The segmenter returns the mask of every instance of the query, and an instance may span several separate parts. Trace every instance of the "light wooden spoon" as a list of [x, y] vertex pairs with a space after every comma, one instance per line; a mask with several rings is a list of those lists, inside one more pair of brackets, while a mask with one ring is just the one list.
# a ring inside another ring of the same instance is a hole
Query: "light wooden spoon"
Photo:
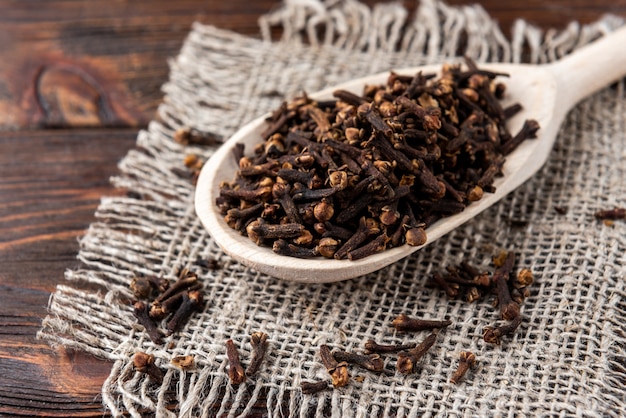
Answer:
[[[540, 66], [504, 64], [481, 64], [481, 68], [510, 74], [510, 78], [502, 80], [507, 84], [507, 99], [503, 105], [519, 102], [525, 109], [510, 120], [509, 127], [513, 134], [520, 129], [525, 119], [536, 119], [541, 127], [537, 138], [525, 142], [507, 157], [503, 170], [504, 176], [495, 180], [496, 193], [486, 193], [482, 199], [469, 205], [463, 212], [440, 220], [427, 229], [427, 245], [479, 214], [515, 189], [540, 169], [547, 159], [565, 115], [578, 101], [626, 75], [626, 28], [622, 28], [554, 63]], [[260, 133], [266, 126], [266, 115], [246, 125], [221, 146], [204, 166], [197, 183], [195, 202], [196, 211], [203, 224], [225, 253], [242, 263], [268, 275], [292, 281], [308, 283], [334, 282], [351, 278], [375, 271], [409, 255], [422, 247], [400, 246], [356, 261], [319, 258], [301, 259], [274, 254], [270, 248], [260, 247], [227, 225], [215, 205], [220, 182], [233, 180], [238, 167], [232, 152], [236, 143], [243, 143], [248, 151], [261, 141]], [[339, 88], [361, 94], [365, 84], [385, 84], [389, 71], [350, 81], [308, 96], [318, 100], [331, 99], [333, 91]], [[426, 73], [438, 72], [441, 65], [395, 70], [399, 74], [414, 75], [420, 70]]]

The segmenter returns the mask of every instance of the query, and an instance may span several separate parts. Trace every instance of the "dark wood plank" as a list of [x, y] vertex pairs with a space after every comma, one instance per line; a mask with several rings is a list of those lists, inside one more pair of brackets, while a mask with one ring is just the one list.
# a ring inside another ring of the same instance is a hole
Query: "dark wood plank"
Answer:
[[0, 64], [0, 127], [8, 128], [144, 126], [151, 119], [162, 96], [160, 89], [168, 74], [167, 58], [175, 56], [194, 21], [218, 24], [223, 27], [245, 33], [258, 33], [257, 19], [259, 15], [276, 5], [277, 1], [182, 1], [118, 2], [98, 0], [90, 2], [76, 1], [35, 1], [13, 2], [0, 7], [0, 24], [4, 33]]
[[37, 341], [34, 337], [40, 326], [46, 300], [49, 296], [49, 292], [10, 286], [0, 286], [0, 376], [0, 416], [13, 416], [102, 416], [102, 407], [98, 399], [101, 386], [110, 369], [110, 364], [83, 353], [78, 353], [61, 349], [55, 350], [49, 347], [45, 342]]
[[[93, 218], [94, 211], [102, 195], [114, 193], [109, 183], [109, 176], [117, 172], [117, 162], [134, 143], [137, 133], [133, 128], [124, 130], [7, 132], [0, 134], [0, 261], [4, 267], [3, 282], [7, 284], [23, 284], [25, 279], [19, 277], [20, 270], [32, 271], [32, 265], [27, 269], [19, 267], [25, 263], [59, 265], [58, 272], [63, 273], [62, 265], [75, 256], [78, 239]], [[52, 285], [46, 281], [40, 284], [35, 277], [28, 277], [29, 285], [45, 290], [52, 290]], [[48, 254], [51, 249], [59, 249], [55, 254]]]
[[109, 184], [108, 178], [117, 172], [117, 162], [135, 142], [136, 129], [121, 130], [12, 132], [0, 134], [0, 267], [0, 391], [0, 416], [102, 416], [102, 407], [99, 398], [100, 389], [110, 369], [110, 364], [86, 354], [54, 349], [35, 337], [46, 314], [46, 308], [50, 294], [63, 279], [64, 270], [77, 265], [78, 239], [93, 220], [94, 212], [102, 196], [117, 193]]

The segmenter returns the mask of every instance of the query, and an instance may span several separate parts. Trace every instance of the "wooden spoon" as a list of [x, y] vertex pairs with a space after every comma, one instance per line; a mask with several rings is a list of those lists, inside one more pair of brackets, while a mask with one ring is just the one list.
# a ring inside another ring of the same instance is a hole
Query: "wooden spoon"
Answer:
[[[507, 98], [502, 105], [519, 102], [525, 109], [511, 119], [509, 125], [511, 132], [518, 132], [525, 119], [536, 119], [541, 127], [537, 138], [526, 141], [507, 157], [503, 170], [504, 176], [495, 180], [496, 193], [486, 193], [482, 199], [469, 205], [463, 212], [440, 220], [427, 229], [427, 245], [485, 210], [520, 185], [541, 168], [547, 159], [565, 115], [580, 100], [626, 75], [626, 28], [622, 28], [554, 63], [546, 65], [481, 64], [481, 68], [507, 73]], [[334, 282], [351, 278], [375, 271], [409, 255], [422, 247], [400, 246], [356, 261], [319, 258], [311, 259], [300, 259], [276, 254], [269, 248], [260, 247], [227, 225], [215, 205], [220, 182], [233, 180], [238, 167], [232, 152], [236, 143], [244, 143], [247, 151], [262, 140], [260, 134], [266, 126], [266, 114], [243, 127], [219, 148], [203, 168], [197, 183], [195, 202], [196, 211], [203, 224], [222, 249], [234, 259], [263, 273], [287, 280], [306, 283]], [[350, 81], [308, 96], [318, 100], [331, 99], [333, 90], [344, 89], [360, 94], [365, 84], [385, 84], [389, 71]], [[395, 70], [399, 74], [415, 75], [420, 70], [426, 73], [438, 72], [441, 65]]]

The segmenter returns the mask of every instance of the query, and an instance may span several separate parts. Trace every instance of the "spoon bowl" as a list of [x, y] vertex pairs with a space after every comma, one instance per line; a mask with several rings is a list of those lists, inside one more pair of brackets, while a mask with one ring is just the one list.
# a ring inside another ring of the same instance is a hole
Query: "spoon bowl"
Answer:
[[[426, 230], [427, 242], [421, 246], [402, 245], [355, 261], [319, 258], [301, 259], [276, 254], [269, 248], [259, 246], [227, 225], [215, 204], [222, 181], [233, 179], [239, 167], [233, 155], [233, 149], [237, 143], [243, 143], [246, 149], [253, 149], [262, 139], [260, 133], [267, 127], [266, 114], [244, 126], [219, 148], [202, 169], [196, 186], [195, 209], [203, 224], [225, 253], [245, 265], [272, 276], [292, 281], [307, 283], [334, 282], [356, 277], [375, 271], [407, 256], [458, 227], [495, 203], [519, 186], [540, 169], [548, 158], [564, 116], [578, 101], [626, 74], [626, 54], [620, 54], [621, 46], [626, 40], [626, 29], [621, 29], [553, 64], [540, 66], [507, 64], [481, 64], [481, 68], [510, 75], [506, 81], [507, 93], [502, 106], [516, 102], [522, 104], [523, 110], [508, 121], [508, 129], [515, 134], [527, 119], [536, 119], [541, 127], [535, 139], [526, 140], [507, 156], [503, 169], [503, 176], [494, 180], [495, 193], [485, 193], [482, 199], [467, 206], [463, 212], [439, 220]], [[361, 94], [366, 84], [384, 84], [389, 74], [388, 71], [346, 82], [308, 96], [316, 100], [331, 99], [333, 90], [342, 89]], [[426, 73], [438, 73], [441, 65], [393, 70], [400, 74], [414, 75], [419, 71]]]

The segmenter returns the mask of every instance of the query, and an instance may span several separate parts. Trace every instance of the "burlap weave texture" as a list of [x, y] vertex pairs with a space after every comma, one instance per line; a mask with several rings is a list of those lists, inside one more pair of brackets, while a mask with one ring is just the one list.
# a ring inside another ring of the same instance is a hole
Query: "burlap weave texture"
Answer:
[[[340, 1], [289, 1], [260, 21], [265, 40], [245, 37], [210, 26], [195, 24], [171, 70], [158, 120], [138, 135], [137, 148], [124, 157], [114, 184], [131, 192], [127, 197], [104, 198], [80, 246], [81, 268], [66, 272], [67, 284], [60, 284], [50, 300], [50, 313], [39, 334], [48, 341], [91, 352], [116, 362], [102, 392], [105, 405], [113, 415], [200, 416], [244, 416], [263, 403], [268, 415], [319, 416], [623, 416], [626, 378], [625, 222], [605, 225], [593, 219], [595, 210], [626, 205], [626, 99], [623, 81], [585, 100], [568, 115], [546, 166], [522, 187], [472, 221], [419, 252], [373, 274], [336, 284], [298, 285], [263, 276], [232, 261], [220, 251], [193, 212], [193, 183], [179, 174], [184, 156], [193, 152], [208, 159], [215, 148], [181, 146], [171, 139], [178, 127], [191, 127], [226, 138], [244, 124], [303, 91], [315, 91], [348, 79], [395, 68], [442, 62], [455, 57], [461, 44], [465, 53], [479, 61], [550, 62], [623, 23], [610, 16], [590, 26], [570, 25], [565, 31], [544, 33], [520, 21], [513, 29], [510, 42], [480, 7], [453, 8], [434, 1], [423, 1], [414, 17], [398, 4], [382, 4], [372, 10], [354, 0]], [[482, 342], [482, 328], [499, 320], [489, 300], [471, 304], [446, 298], [443, 293], [425, 286], [429, 274], [468, 258], [488, 270], [491, 256], [502, 249], [517, 251], [519, 265], [532, 269], [536, 277], [531, 296], [522, 304], [523, 323], [513, 338], [495, 347]], [[451, 318], [453, 325], [441, 333], [415, 374], [404, 377], [393, 372], [395, 361], [388, 360], [383, 374], [352, 371], [365, 379], [343, 389], [303, 396], [298, 388], [302, 380], [328, 378], [317, 354], [320, 343], [358, 352], [367, 338], [403, 343], [424, 337], [394, 333], [388, 324], [399, 313], [430, 318]], [[174, 280], [177, 271], [186, 267], [200, 274], [208, 304], [179, 334], [167, 338], [164, 345], [154, 345], [133, 318], [132, 307], [118, 302], [131, 296], [127, 285], [136, 274], [154, 274]], [[250, 354], [249, 335], [256, 330], [269, 333], [270, 349], [261, 371], [238, 388], [227, 383], [224, 341], [232, 337], [246, 362]], [[138, 350], [154, 354], [166, 374], [161, 387], [132, 370], [131, 355]], [[479, 362], [459, 386], [448, 383], [462, 350], [473, 350]], [[183, 373], [168, 363], [173, 356], [194, 354], [197, 370]], [[223, 267], [212, 271], [197, 264], [197, 259], [217, 258]], [[281, 41], [267, 40], [271, 25], [279, 25], [285, 30]], [[80, 290], [85, 282], [101, 286], [102, 292]], [[554, 207], [568, 208], [560, 215]]]

